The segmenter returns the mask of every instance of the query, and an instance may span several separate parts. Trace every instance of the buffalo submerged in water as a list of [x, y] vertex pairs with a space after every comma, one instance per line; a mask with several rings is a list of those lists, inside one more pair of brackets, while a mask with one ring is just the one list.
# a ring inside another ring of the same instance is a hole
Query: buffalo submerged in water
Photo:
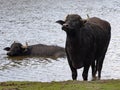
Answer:
[[66, 55], [64, 48], [57, 46], [49, 45], [39, 44], [28, 46], [26, 43], [26, 46], [24, 46], [20, 43], [18, 43], [14, 42], [10, 47], [7, 47], [3, 49], [7, 51], [7, 55], [9, 56], [13, 56], [11, 57], [16, 56], [36, 56], [45, 57], [48, 58], [46, 57], [53, 58], [65, 57]]

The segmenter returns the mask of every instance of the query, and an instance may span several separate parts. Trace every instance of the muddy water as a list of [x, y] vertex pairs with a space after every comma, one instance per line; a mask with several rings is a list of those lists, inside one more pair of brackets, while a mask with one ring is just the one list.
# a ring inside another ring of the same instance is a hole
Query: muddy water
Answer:
[[[40, 43], [50, 45], [56, 45], [64, 47], [65, 43], [66, 36], [65, 32], [62, 31], [60, 25], [56, 24], [55, 21], [60, 19], [64, 19], [66, 15], [72, 13], [76, 13], [80, 15], [84, 18], [86, 18], [88, 13], [90, 17], [95, 16], [105, 19], [111, 23], [112, 29], [112, 36], [108, 51], [106, 55], [105, 61], [103, 66], [102, 75], [102, 79], [120, 79], [120, 26], [119, 22], [120, 18], [120, 1], [116, 0], [92, 0], [94, 1], [88, 0], [74, 0], [76, 1], [70, 0], [17, 0], [0, 0], [0, 82], [5, 81], [40, 81], [44, 82], [57, 81], [71, 80], [71, 72], [68, 65], [67, 60], [66, 58], [59, 58], [55, 60], [49, 58], [45, 59], [46, 58], [32, 57], [27, 57], [9, 58], [6, 56], [6, 52], [3, 49], [4, 47], [9, 46], [15, 41], [21, 42], [23, 45], [27, 41], [29, 45], [37, 44]], [[78, 69], [79, 75], [78, 80], [82, 80], [82, 69]], [[91, 80], [91, 72], [90, 70], [89, 76], [89, 80]]]

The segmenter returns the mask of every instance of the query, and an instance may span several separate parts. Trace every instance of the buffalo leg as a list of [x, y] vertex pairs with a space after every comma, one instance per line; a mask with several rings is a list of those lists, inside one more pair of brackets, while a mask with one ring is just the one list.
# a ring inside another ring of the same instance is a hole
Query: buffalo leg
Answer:
[[103, 61], [99, 61], [98, 68], [98, 80], [100, 80], [101, 76], [102, 64]]
[[96, 68], [95, 61], [93, 61], [91, 66], [92, 68], [92, 80], [96, 80]]
[[97, 67], [98, 73], [98, 77], [99, 81], [101, 77], [101, 72], [102, 68], [105, 55], [106, 54], [102, 55], [99, 59], [98, 57], [97, 63], [98, 61]]
[[83, 80], [87, 81], [88, 79], [88, 73], [90, 65], [85, 65], [84, 68], [82, 75], [83, 76]]
[[72, 79], [75, 80], [77, 79], [77, 69], [75, 69], [72, 65], [72, 61], [71, 61], [68, 53], [67, 50], [66, 51], [68, 62], [69, 65], [72, 73]]
[[77, 69], [75, 69], [72, 65], [72, 63], [69, 59], [68, 61], [72, 74], [72, 79], [75, 80], [77, 79]]

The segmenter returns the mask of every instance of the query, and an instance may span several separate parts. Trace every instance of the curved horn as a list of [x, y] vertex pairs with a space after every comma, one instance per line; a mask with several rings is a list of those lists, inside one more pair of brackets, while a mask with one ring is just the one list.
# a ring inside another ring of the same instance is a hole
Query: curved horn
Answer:
[[87, 15], [87, 19], [89, 19], [90, 18], [88, 14]]
[[28, 47], [28, 42], [26, 42], [26, 46]]
[[87, 15], [87, 19], [82, 19], [83, 23], [86, 23], [89, 18], [90, 18], [88, 14]]

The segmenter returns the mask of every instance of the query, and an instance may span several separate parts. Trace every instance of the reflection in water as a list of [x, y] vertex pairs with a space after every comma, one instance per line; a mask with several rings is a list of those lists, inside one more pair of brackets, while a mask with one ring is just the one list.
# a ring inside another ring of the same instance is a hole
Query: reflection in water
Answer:
[[[119, 26], [120, 14], [119, 9], [120, 1], [118, 0], [96, 0], [89, 2], [87, 1], [89, 0], [75, 0], [77, 1], [69, 0], [30, 0], [32, 1], [27, 0], [23, 2], [25, 0], [1, 0], [0, 7], [0, 61], [0, 82], [5, 81], [43, 81], [41, 82], [58, 81], [71, 80], [71, 72], [66, 58], [60, 58], [56, 59], [35, 57], [6, 57], [5, 53], [2, 49], [10, 45], [14, 41], [18, 41], [23, 43], [27, 41], [29, 45], [39, 44], [39, 43], [51, 45], [56, 45], [64, 47], [65, 45], [66, 33], [61, 30], [61, 26], [55, 23], [55, 21], [63, 18], [67, 14], [71, 13], [75, 13], [79, 14], [84, 18], [86, 18], [86, 14], [90, 14], [90, 17], [97, 16], [101, 18], [105, 19], [111, 23], [112, 27], [112, 35], [111, 40], [107, 54], [105, 60], [103, 67], [102, 74], [102, 79], [120, 79], [120, 67], [119, 63], [120, 59], [120, 31]], [[82, 80], [82, 68], [78, 70], [78, 71], [79, 77], [78, 75], [78, 80]], [[91, 72], [90, 71], [89, 76], [91, 76]], [[91, 77], [89, 77], [90, 81]]]
[[[64, 59], [66, 58], [59, 58], [56, 60], [54, 60], [50, 58], [32, 57], [34, 58], [30, 57], [18, 57], [20, 58], [16, 57], [12, 58], [10, 57], [6, 57], [4, 58], [7, 62], [0, 66], [0, 81], [12, 81], [10, 80], [19, 81], [40, 81], [44, 82], [56, 80], [62, 80], [64, 76], [64, 73], [68, 73], [65, 75], [69, 75], [68, 72], [67, 70], [66, 72], [66, 66], [67, 60]], [[61, 73], [61, 77], [60, 79], [59, 73]], [[63, 66], [60, 65], [62, 64]]]
[[22, 56], [18, 56], [16, 57], [6, 57], [4, 58], [7, 62], [0, 66], [0, 70], [3, 70], [13, 68], [18, 68], [22, 66], [36, 65], [43, 64], [51, 63], [51, 59], [49, 58], [35, 57]]

